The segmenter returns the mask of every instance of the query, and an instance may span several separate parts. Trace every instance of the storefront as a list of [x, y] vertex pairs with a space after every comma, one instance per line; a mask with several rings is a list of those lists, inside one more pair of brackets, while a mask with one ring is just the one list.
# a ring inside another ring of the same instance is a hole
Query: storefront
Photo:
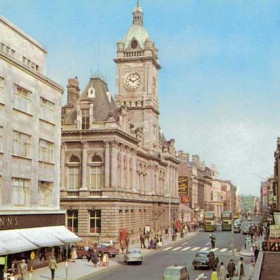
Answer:
[[5, 257], [5, 270], [9, 269], [13, 261], [16, 264], [25, 259], [29, 267], [35, 268], [47, 265], [49, 259], [52, 255], [59, 256], [59, 260], [63, 260], [62, 252], [72, 244], [82, 240], [65, 227], [65, 216], [64, 212], [56, 214], [50, 214], [4, 215], [0, 215], [0, 256]]

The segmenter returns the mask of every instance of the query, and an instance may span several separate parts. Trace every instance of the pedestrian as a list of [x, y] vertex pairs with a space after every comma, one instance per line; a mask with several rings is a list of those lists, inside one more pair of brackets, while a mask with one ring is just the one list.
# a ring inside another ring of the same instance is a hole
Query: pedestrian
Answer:
[[98, 251], [97, 255], [98, 257], [99, 266], [102, 266], [103, 254], [103, 252], [102, 251]]
[[140, 234], [140, 238], [141, 250], [143, 246], [143, 248], [146, 248], [145, 243], [145, 238], [143, 234], [143, 233]]
[[209, 235], [209, 236], [211, 240], [211, 246], [213, 250], [215, 247], [215, 243], [216, 239], [214, 235], [212, 234]]
[[258, 257], [259, 251], [260, 251], [258, 246], [256, 246], [254, 251], [254, 255], [255, 261], [256, 262]]
[[103, 256], [102, 260], [103, 266], [107, 267], [108, 265], [109, 267], [109, 257], [107, 253], [104, 253]]
[[91, 259], [93, 263], [94, 267], [96, 267], [98, 262], [98, 258], [97, 254], [95, 250], [93, 250], [92, 254], [92, 258]]
[[72, 246], [71, 253], [71, 261], [74, 262], [75, 262], [75, 261], [77, 258], [77, 254], [75, 246]]
[[219, 274], [219, 280], [226, 280], [226, 274], [227, 274], [225, 266], [224, 265], [222, 261], [221, 264]]
[[228, 273], [228, 277], [229, 279], [233, 279], [235, 271], [236, 270], [235, 265], [232, 259], [231, 259], [228, 265], [227, 269]]
[[245, 276], [245, 265], [244, 261], [242, 257], [240, 257], [240, 260], [238, 264], [237, 270], [237, 274], [239, 278], [239, 280], [243, 279]]
[[248, 280], [252, 280], [253, 279], [253, 275], [255, 266], [255, 262], [253, 261], [251, 261], [251, 264], [249, 268], [248, 276]]
[[49, 267], [51, 271], [51, 279], [54, 280], [55, 274], [55, 270], [57, 269], [57, 265], [55, 257], [52, 257], [50, 261], [49, 262]]
[[218, 280], [218, 275], [215, 269], [216, 268], [211, 269], [213, 270], [211, 276], [211, 280]]
[[216, 267], [216, 262], [215, 258], [214, 253], [210, 251], [209, 254], [209, 265], [210, 269], [212, 269]]
[[28, 267], [26, 263], [25, 259], [23, 259], [19, 266], [19, 270], [21, 278], [20, 279], [20, 280], [24, 280], [26, 279], [26, 275], [28, 272]]
[[45, 248], [41, 248], [40, 251], [40, 258], [39, 256], [40, 261], [44, 260], [45, 261], [46, 260], [46, 256], [45, 253], [46, 255]]

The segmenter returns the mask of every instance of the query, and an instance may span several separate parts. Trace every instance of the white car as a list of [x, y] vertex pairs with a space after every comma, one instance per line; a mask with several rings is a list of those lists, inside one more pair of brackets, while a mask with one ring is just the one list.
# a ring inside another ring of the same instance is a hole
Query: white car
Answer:
[[141, 250], [139, 249], [128, 249], [124, 256], [124, 260], [126, 263], [137, 262], [138, 264], [142, 264], [143, 258], [141, 252]]

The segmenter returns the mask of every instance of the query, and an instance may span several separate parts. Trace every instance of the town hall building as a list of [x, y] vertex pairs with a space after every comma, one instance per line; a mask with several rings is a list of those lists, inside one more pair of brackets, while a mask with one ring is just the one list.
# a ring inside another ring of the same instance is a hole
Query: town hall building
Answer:
[[67, 103], [62, 109], [61, 195], [61, 208], [67, 210], [67, 225], [69, 229], [76, 233], [88, 243], [95, 241], [118, 241], [120, 232], [126, 231], [131, 240], [136, 240], [143, 229], [149, 229], [154, 232], [163, 232], [165, 228], [171, 227], [178, 218], [178, 173], [177, 169], [179, 162], [177, 158], [173, 139], [167, 141], [160, 129], [159, 120], [158, 73], [161, 67], [158, 60], [158, 50], [143, 25], [143, 11], [138, 3], [133, 12], [133, 23], [122, 40], [117, 43], [117, 54], [115, 60], [117, 71], [117, 92], [114, 100], [105, 81], [99, 77], [92, 77], [84, 90], [80, 93], [79, 82], [77, 78], [68, 79], [67, 94]]

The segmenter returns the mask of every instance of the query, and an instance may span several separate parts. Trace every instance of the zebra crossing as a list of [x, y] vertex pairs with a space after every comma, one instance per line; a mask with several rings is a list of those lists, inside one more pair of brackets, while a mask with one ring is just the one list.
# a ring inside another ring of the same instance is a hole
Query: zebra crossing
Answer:
[[[162, 250], [165, 251], [186, 251], [197, 252], [201, 250], [210, 250], [214, 252], [221, 253], [227, 253], [225, 252], [231, 253], [231, 249], [229, 248], [216, 248], [212, 249], [209, 247], [192, 247], [188, 246], [186, 247], [179, 246], [177, 247], [167, 247]], [[236, 252], [239, 250], [235, 249], [233, 250]]]

